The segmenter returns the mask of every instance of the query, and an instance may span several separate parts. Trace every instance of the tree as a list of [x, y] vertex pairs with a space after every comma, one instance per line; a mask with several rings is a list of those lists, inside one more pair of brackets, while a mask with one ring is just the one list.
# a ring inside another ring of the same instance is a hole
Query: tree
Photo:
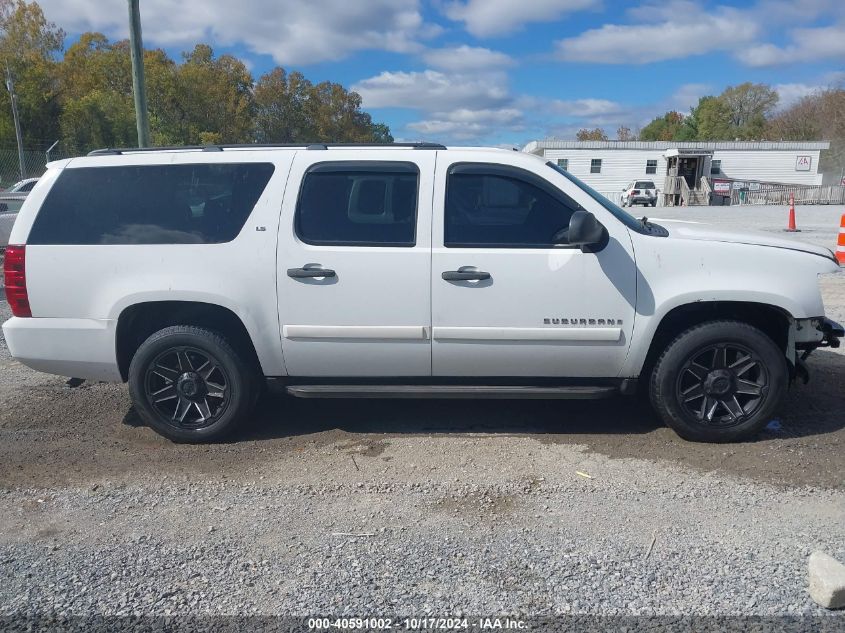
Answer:
[[[83, 152], [95, 147], [134, 146], [137, 140], [131, 76], [131, 65], [128, 44], [125, 40], [111, 44], [104, 35], [97, 33], [84, 33], [67, 51], [58, 68], [58, 75], [62, 110], [60, 117], [61, 135], [65, 148], [72, 152]], [[145, 54], [145, 68], [147, 81], [149, 109], [154, 142], [167, 144], [178, 143], [179, 139], [171, 131], [174, 114], [174, 64], [162, 50], [147, 50]]]
[[636, 135], [632, 133], [631, 129], [626, 126], [622, 125], [617, 130], [617, 140], [622, 141], [631, 141], [636, 140]]
[[581, 128], [576, 134], [577, 141], [607, 141], [608, 137], [604, 130], [598, 127], [593, 130]]
[[[261, 77], [257, 84], [242, 61], [230, 55], [217, 56], [209, 45], [199, 43], [177, 63], [159, 48], [143, 51], [152, 141], [157, 145], [269, 142], [393, 142], [387, 125], [373, 122], [371, 116], [361, 109], [361, 96], [336, 83], [326, 82], [314, 85], [300, 73], [277, 68]], [[83, 33], [59, 61], [65, 33], [47, 21], [37, 3], [24, 0], [0, 0], [0, 70], [8, 63], [15, 76], [25, 142], [30, 147], [43, 147], [61, 137], [65, 151], [81, 153], [103, 146], [133, 146], [136, 142], [129, 47], [126, 41], [111, 42], [101, 33]], [[15, 138], [8, 92], [0, 88], [0, 143], [14, 146]]]
[[736, 86], [730, 86], [718, 97], [727, 110], [728, 119], [734, 136], [744, 140], [759, 139], [763, 134], [766, 127], [766, 121], [773, 111], [777, 104], [779, 99], [777, 92], [767, 85], [747, 82]]
[[252, 89], [253, 79], [243, 62], [228, 54], [215, 58], [213, 49], [205, 44], [198, 44], [191, 52], [184, 55], [184, 63], [177, 67], [174, 85], [175, 92], [176, 120], [170, 122], [174, 127], [173, 133], [184, 143], [195, 144], [212, 140], [219, 143], [246, 143], [254, 141], [254, 128], [253, 119], [255, 107]]
[[276, 68], [260, 78], [255, 88], [257, 138], [264, 142], [393, 142], [387, 125], [373, 123], [371, 116], [360, 109], [361, 101], [359, 94], [347, 91], [341, 84], [326, 82], [314, 85], [298, 72], [287, 74], [283, 68]]
[[300, 72], [287, 73], [284, 68], [276, 67], [258, 80], [254, 92], [256, 107], [256, 134], [259, 142], [270, 143], [284, 143], [303, 142], [307, 140], [315, 140], [307, 118], [306, 109], [312, 87], [311, 83]]
[[699, 99], [698, 105], [694, 107], [688, 120], [690, 120], [690, 127], [694, 132], [692, 139], [713, 141], [722, 140], [731, 140], [737, 136], [737, 130], [731, 125], [729, 108], [720, 97], [707, 96]]
[[839, 180], [845, 172], [845, 88], [828, 88], [809, 95], [773, 116], [768, 122], [766, 135], [770, 138], [778, 140], [806, 141], [815, 140], [828, 140], [831, 144], [830, 149], [822, 152], [820, 169], [825, 173], [833, 174]]
[[640, 133], [640, 139], [648, 141], [663, 141], [676, 140], [681, 133], [684, 122], [684, 116], [676, 111], [670, 111], [661, 116], [654, 119], [647, 125], [643, 127]]
[[[63, 31], [47, 20], [37, 3], [28, 3], [23, 0], [0, 0], [0, 70], [4, 74], [7, 65], [14, 77], [22, 130], [25, 144], [29, 146], [41, 146], [58, 138], [58, 116], [60, 109], [55, 78], [56, 56], [62, 49], [65, 35]], [[0, 145], [15, 145], [15, 138], [9, 94], [3, 87], [0, 91]]]

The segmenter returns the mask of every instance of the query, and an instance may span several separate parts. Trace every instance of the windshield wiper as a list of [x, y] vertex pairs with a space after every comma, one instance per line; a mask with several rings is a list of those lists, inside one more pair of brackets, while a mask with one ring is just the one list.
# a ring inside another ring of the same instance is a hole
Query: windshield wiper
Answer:
[[643, 216], [640, 220], [641, 223], [644, 228], [652, 228], [653, 225], [649, 222], [647, 217]]

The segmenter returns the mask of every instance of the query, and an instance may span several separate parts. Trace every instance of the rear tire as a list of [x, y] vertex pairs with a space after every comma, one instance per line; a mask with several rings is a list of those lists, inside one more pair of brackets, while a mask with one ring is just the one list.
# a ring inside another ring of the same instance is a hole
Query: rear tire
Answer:
[[199, 443], [217, 440], [231, 433], [245, 421], [255, 401], [256, 387], [254, 380], [256, 369], [220, 334], [203, 328], [179, 325], [165, 328], [153, 334], [139, 347], [130, 364], [129, 373], [129, 388], [131, 397], [141, 418], [156, 432], [176, 442]]
[[670, 343], [657, 361], [650, 379], [650, 396], [653, 407], [666, 424], [686, 440], [704, 442], [730, 442], [752, 437], [767, 424], [782, 402], [788, 383], [788, 369], [784, 354], [772, 340], [757, 328], [738, 321], [711, 321], [688, 329]]

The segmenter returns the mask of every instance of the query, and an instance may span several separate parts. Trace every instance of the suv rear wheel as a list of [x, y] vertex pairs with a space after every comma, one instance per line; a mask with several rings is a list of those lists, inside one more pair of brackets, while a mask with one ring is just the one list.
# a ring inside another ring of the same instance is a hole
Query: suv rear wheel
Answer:
[[255, 400], [256, 386], [253, 382], [255, 371], [223, 336], [207, 329], [191, 326], [171, 326], [154, 333], [138, 349], [131, 362], [129, 370], [129, 384], [130, 394], [141, 418], [158, 433], [174, 441], [192, 443], [216, 440], [232, 432], [246, 418]]
[[709, 442], [730, 442], [753, 436], [766, 425], [781, 403], [788, 383], [788, 371], [785, 357], [775, 343], [761, 331], [745, 323], [734, 321], [712, 321], [688, 329], [669, 344], [657, 362], [651, 376], [650, 393], [652, 404], [665, 423], [686, 440]]

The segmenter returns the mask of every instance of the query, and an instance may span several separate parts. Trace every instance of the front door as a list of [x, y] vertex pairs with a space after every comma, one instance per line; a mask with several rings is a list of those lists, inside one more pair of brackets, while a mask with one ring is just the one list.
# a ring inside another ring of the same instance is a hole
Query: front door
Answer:
[[430, 376], [430, 225], [435, 151], [367, 150], [331, 150], [331, 158], [319, 150], [299, 152], [294, 160], [283, 205], [278, 252], [278, 295], [283, 354], [289, 376]]
[[[471, 152], [441, 153], [436, 170], [432, 268], [432, 364], [434, 376], [520, 376], [617, 377], [630, 345], [635, 308], [636, 272], [628, 229], [582, 190], [550, 166], [526, 157], [524, 169], [489, 162], [478, 163]], [[609, 229], [609, 242], [596, 253], [554, 243], [564, 241], [570, 217], [579, 206], [593, 213]]]

